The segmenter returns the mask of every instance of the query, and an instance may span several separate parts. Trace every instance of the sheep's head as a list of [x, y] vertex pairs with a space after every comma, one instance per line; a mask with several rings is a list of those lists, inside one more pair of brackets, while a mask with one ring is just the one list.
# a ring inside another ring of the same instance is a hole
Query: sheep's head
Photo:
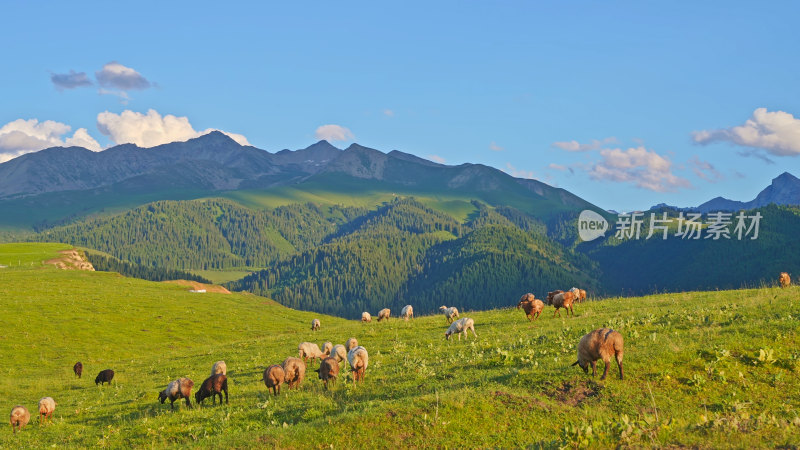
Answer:
[[158, 396], [158, 398], [162, 404], [164, 403], [167, 397], [166, 391], [161, 391]]
[[448, 341], [451, 335], [449, 332], [447, 332], [446, 331], [445, 336]]
[[586, 373], [588, 373], [588, 364], [586, 361], [582, 361], [579, 359], [577, 360], [572, 365], [572, 366], [579, 365], [580, 368]]

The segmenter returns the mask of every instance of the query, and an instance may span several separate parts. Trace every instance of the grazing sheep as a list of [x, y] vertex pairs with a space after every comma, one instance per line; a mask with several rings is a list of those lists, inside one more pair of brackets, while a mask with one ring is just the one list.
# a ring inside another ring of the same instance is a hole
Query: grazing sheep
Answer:
[[322, 354], [326, 356], [331, 356], [331, 352], [334, 345], [330, 342], [324, 342], [322, 346]]
[[585, 290], [581, 289], [579, 289], [580, 293], [579, 300], [579, 302], [584, 302], [587, 298], [587, 293]]
[[358, 347], [358, 339], [354, 338], [350, 338], [344, 343], [344, 347], [348, 352], [353, 349], [357, 347]]
[[527, 318], [530, 321], [536, 317], [537, 320], [544, 307], [544, 303], [540, 300], [535, 298], [534, 294], [528, 293], [522, 296], [517, 306], [517, 310], [518, 309], [522, 308], [525, 312]]
[[781, 287], [784, 288], [788, 287], [791, 283], [791, 279], [788, 273], [784, 272], [782, 272], [779, 278], [779, 282]]
[[352, 371], [354, 384], [358, 381], [363, 381], [365, 370], [368, 365], [368, 354], [365, 348], [361, 346], [357, 346], [349, 351], [347, 358]]
[[547, 299], [547, 304], [552, 305], [552, 302], [555, 295], [565, 292], [561, 290], [554, 290], [556, 291], [548, 292]]
[[106, 369], [98, 373], [98, 374], [95, 380], [96, 385], [99, 384], [101, 385], [107, 382], [110, 384], [114, 376], [114, 371], [110, 369]]
[[279, 365], [271, 365], [264, 371], [263, 375], [263, 379], [265, 384], [268, 389], [272, 389], [274, 395], [277, 396], [280, 391], [280, 385], [284, 382], [285, 378], [285, 373], [283, 368]]
[[378, 316], [378, 322], [379, 322], [384, 319], [389, 319], [390, 315], [391, 312], [389, 308], [384, 308], [379, 311]]
[[320, 322], [319, 319], [313, 319], [311, 323], [311, 329], [312, 331], [316, 331], [319, 330], [320, 326]]
[[18, 405], [13, 407], [10, 414], [10, 424], [14, 433], [23, 428], [29, 423], [30, 417], [30, 412], [24, 406]]
[[348, 351], [344, 345], [338, 344], [333, 347], [331, 352], [331, 356], [335, 358], [337, 362], [341, 362], [347, 359], [347, 353]]
[[400, 316], [402, 318], [407, 322], [409, 318], [413, 318], [413, 308], [411, 305], [407, 305], [403, 307], [401, 311]]
[[305, 361], [310, 360], [316, 358], [321, 358], [322, 352], [317, 344], [309, 342], [304, 342], [298, 345], [298, 349], [299, 357]]
[[573, 293], [575, 301], [576, 302], [580, 303], [586, 299], [586, 291], [584, 290], [574, 287], [569, 290], [569, 292]]
[[293, 357], [287, 357], [282, 364], [283, 369], [285, 374], [284, 378], [289, 388], [298, 387], [304, 379], [305, 373], [305, 365], [301, 359]]
[[592, 367], [592, 375], [596, 377], [596, 360], [601, 359], [604, 361], [605, 367], [601, 380], [605, 379], [609, 368], [611, 356], [614, 356], [618, 365], [620, 374], [620, 379], [623, 379], [623, 339], [620, 333], [609, 328], [602, 328], [593, 331], [582, 337], [578, 346], [578, 359], [572, 366], [579, 365], [587, 374], [589, 363]]
[[570, 292], [563, 292], [554, 295], [550, 303], [555, 307], [554, 318], [557, 312], [560, 318], [560, 308], [564, 308], [567, 312], [568, 318], [571, 311], [573, 318], [574, 316], [573, 303], [575, 299], [574, 293]]
[[225, 362], [225, 361], [220, 360], [220, 361], [215, 362], [212, 368], [211, 373], [212, 376], [216, 374], [222, 374], [227, 376], [227, 366]]
[[372, 319], [370, 313], [368, 312], [362, 312], [361, 322], [371, 322]]
[[39, 414], [39, 424], [41, 425], [43, 421], [51, 420], [51, 416], [54, 411], [56, 407], [56, 403], [52, 397], [45, 397], [40, 400], [38, 404]]
[[165, 400], [169, 399], [171, 402], [171, 409], [174, 409], [174, 402], [181, 398], [185, 399], [186, 405], [191, 408], [192, 406], [190, 402], [191, 395], [191, 391], [195, 383], [189, 378], [181, 377], [169, 383], [165, 390], [160, 392], [158, 398], [161, 404], [164, 404]]
[[465, 335], [465, 340], [468, 336], [468, 330], [472, 330], [474, 336], [477, 337], [474, 328], [474, 319], [464, 317], [452, 323], [445, 334], [446, 337], [449, 341], [450, 335], [458, 333], [459, 341], [462, 333]]
[[83, 366], [81, 362], [76, 362], [74, 366], [73, 365], [73, 370], [75, 374], [78, 378], [81, 378], [83, 369]]
[[327, 390], [329, 380], [334, 384], [339, 374], [339, 365], [337, 360], [332, 357], [328, 357], [321, 361], [319, 369], [314, 370], [318, 373], [319, 378], [323, 381], [325, 390]]
[[228, 393], [227, 376], [221, 373], [210, 376], [210, 377], [205, 380], [195, 394], [196, 403], [201, 404], [204, 399], [210, 397], [212, 398], [212, 403], [216, 405], [216, 396], [218, 395], [220, 399], [220, 404], [222, 404], [222, 392], [225, 392], [225, 403], [228, 404]]
[[448, 323], [452, 323], [455, 319], [455, 318], [459, 317], [459, 312], [456, 307], [452, 307], [440, 306], [439, 309], [444, 315]]

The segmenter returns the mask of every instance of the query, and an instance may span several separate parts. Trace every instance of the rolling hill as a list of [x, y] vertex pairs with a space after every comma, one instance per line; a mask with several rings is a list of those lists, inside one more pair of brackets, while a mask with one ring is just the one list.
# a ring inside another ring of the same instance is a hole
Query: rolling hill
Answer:
[[[578, 304], [575, 318], [553, 318], [549, 307], [536, 322], [528, 322], [521, 311], [506, 309], [468, 313], [475, 321], [478, 338], [443, 340], [447, 325], [440, 315], [368, 324], [291, 310], [262, 297], [244, 294], [193, 294], [179, 286], [125, 278], [113, 273], [61, 270], [41, 264], [69, 246], [59, 244], [0, 244], [3, 283], [0, 287], [0, 350], [5, 357], [0, 383], [7, 410], [19, 403], [33, 410], [39, 398], [51, 395], [58, 404], [51, 424], [39, 427], [34, 422], [16, 436], [8, 430], [0, 435], [0, 447], [326, 447], [367, 445], [374, 448], [467, 446], [484, 447], [730, 447], [733, 433], [738, 447], [791, 447], [800, 441], [797, 317], [800, 313], [796, 287], [668, 294]], [[264, 368], [296, 353], [298, 342], [341, 342], [354, 336], [371, 354], [364, 383], [354, 386], [347, 370], [329, 392], [311, 375], [296, 391], [283, 390], [277, 399], [268, 393], [260, 378]], [[224, 358], [229, 368], [230, 404], [189, 408], [176, 404], [175, 412], [158, 402], [157, 395], [171, 380], [185, 375], [200, 383], [214, 361]], [[568, 365], [575, 359], [577, 342], [584, 333], [602, 326], [614, 327], [625, 339], [625, 380], [619, 380], [613, 368], [603, 382]], [[117, 371], [113, 384], [95, 387], [92, 376], [106, 367]], [[77, 359], [84, 363], [84, 377], [78, 380], [70, 369]], [[323, 329], [313, 333], [308, 325], [312, 317], [320, 317]]]

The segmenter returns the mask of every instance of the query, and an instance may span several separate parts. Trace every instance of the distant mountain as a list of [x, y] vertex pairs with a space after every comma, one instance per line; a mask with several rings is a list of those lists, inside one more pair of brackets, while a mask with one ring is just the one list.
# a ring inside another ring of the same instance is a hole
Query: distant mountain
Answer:
[[343, 151], [322, 140], [304, 149], [272, 153], [250, 146], [242, 146], [220, 132], [213, 132], [194, 139], [145, 149], [127, 143], [96, 153], [80, 147], [52, 148], [21, 156], [0, 165], [0, 227], [29, 227], [36, 224], [41, 228], [107, 209], [124, 210], [157, 200], [202, 198], [241, 190], [254, 191], [275, 195], [273, 190], [288, 187], [324, 192], [336, 192], [356, 196], [375, 191], [425, 196], [458, 195], [466, 200], [479, 199], [493, 205], [513, 206], [537, 217], [547, 217], [559, 213], [598, 208], [569, 192], [534, 180], [518, 179], [494, 168], [478, 164], [443, 165], [396, 150], [386, 153], [354, 143]]
[[683, 208], [667, 205], [662, 203], [652, 207], [650, 210], [666, 208], [678, 211], [695, 211], [705, 213], [720, 211], [731, 211], [748, 210], [762, 207], [770, 204], [783, 205], [800, 205], [800, 179], [787, 172], [785, 172], [773, 179], [771, 185], [767, 187], [758, 194], [755, 199], [746, 202], [731, 200], [720, 196], [712, 199], [696, 207]]

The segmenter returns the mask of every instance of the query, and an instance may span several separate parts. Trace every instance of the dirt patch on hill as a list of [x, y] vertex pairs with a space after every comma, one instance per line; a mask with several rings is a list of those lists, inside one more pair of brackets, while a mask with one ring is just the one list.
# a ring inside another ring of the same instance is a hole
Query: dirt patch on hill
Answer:
[[603, 387], [592, 381], [583, 381], [575, 382], [565, 381], [553, 391], [547, 392], [547, 395], [569, 406], [576, 406], [590, 398], [598, 395], [601, 391]]
[[69, 250], [65, 250], [57, 252], [63, 256], [45, 261], [45, 264], [49, 264], [54, 265], [60, 269], [69, 270], [80, 270], [93, 271], [95, 270], [91, 263], [87, 261], [84, 254], [76, 249]]
[[164, 283], [175, 284], [188, 287], [190, 290], [194, 290], [199, 291], [204, 290], [210, 293], [215, 293], [230, 294], [231, 292], [225, 288], [221, 286], [210, 284], [205, 284], [194, 281], [182, 280], [171, 280], [169, 281], [164, 281]]
[[550, 409], [546, 404], [537, 398], [528, 396], [522, 396], [516, 395], [502, 391], [495, 391], [493, 394], [494, 398], [507, 407], [516, 407], [522, 409], [528, 409], [537, 408], [549, 411]]

